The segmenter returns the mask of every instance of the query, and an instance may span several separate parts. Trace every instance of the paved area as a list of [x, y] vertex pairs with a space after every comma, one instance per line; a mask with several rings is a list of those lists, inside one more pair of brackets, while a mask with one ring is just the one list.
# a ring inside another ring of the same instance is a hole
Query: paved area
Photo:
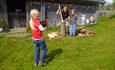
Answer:
[[31, 33], [27, 33], [26, 30], [26, 28], [16, 28], [14, 29], [10, 29], [10, 31], [6, 33], [2, 32], [4, 33], [0, 33], [0, 37], [27, 37], [31, 36]]

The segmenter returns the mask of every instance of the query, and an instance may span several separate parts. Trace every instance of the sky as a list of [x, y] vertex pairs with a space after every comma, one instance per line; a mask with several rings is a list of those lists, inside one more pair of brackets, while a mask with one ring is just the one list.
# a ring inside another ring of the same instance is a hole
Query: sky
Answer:
[[108, 3], [106, 4], [110, 4], [113, 3], [114, 0], [104, 0]]

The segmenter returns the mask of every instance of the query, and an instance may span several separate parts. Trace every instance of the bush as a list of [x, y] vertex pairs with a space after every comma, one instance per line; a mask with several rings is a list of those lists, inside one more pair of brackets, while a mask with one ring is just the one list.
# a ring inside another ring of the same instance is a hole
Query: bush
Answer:
[[115, 14], [114, 14], [110, 16], [111, 20], [113, 18], [115, 18]]
[[6, 22], [4, 20], [0, 20], [0, 28], [2, 28], [4, 32], [8, 32], [9, 30], [7, 26], [6, 27]]
[[0, 20], [0, 28], [4, 28], [5, 27], [6, 23], [4, 20]]

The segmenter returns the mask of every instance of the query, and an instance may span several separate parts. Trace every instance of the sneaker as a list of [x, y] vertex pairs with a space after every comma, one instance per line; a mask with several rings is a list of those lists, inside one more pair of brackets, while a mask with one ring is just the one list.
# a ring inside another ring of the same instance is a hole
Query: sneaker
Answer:
[[46, 66], [46, 63], [39, 63], [38, 66]]
[[38, 62], [34, 62], [34, 66], [38, 66]]

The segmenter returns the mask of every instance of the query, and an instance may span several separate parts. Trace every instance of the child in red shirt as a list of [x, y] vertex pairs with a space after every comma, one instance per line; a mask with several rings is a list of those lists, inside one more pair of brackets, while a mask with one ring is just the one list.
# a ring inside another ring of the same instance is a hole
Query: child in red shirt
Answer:
[[[43, 25], [42, 25], [38, 17], [40, 13], [39, 12], [37, 9], [32, 9], [34, 10], [31, 10], [30, 14], [31, 18], [29, 23], [32, 31], [32, 37], [35, 48], [35, 65], [39, 65], [37, 64], [42, 65], [44, 65], [45, 58], [46, 56], [47, 48], [45, 42], [44, 37], [42, 33], [46, 28], [47, 22], [48, 24], [47, 19], [44, 27]], [[40, 48], [42, 48], [42, 53], [40, 56]]]

